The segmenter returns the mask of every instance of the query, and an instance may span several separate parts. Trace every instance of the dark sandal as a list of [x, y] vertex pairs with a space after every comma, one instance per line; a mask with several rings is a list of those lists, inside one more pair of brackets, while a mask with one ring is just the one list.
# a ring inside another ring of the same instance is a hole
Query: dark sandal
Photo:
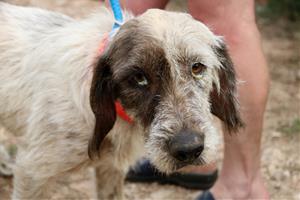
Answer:
[[202, 174], [196, 173], [180, 173], [176, 172], [169, 175], [166, 175], [160, 172], [151, 164], [149, 160], [141, 160], [132, 168], [128, 172], [126, 177], [126, 181], [133, 182], [149, 183], [153, 182], [157, 182], [163, 184], [171, 184], [181, 186], [190, 189], [206, 190], [212, 187], [216, 180], [218, 176], [218, 170], [213, 171], [215, 172]]
[[205, 191], [196, 198], [196, 200], [215, 200], [215, 199], [211, 192], [207, 190], [208, 191]]

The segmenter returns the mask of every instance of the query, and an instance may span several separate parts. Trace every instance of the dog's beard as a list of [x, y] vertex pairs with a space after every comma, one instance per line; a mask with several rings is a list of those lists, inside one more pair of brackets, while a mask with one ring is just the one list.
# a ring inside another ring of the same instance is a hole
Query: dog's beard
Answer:
[[195, 161], [191, 163], [187, 163], [179, 161], [170, 154], [167, 147], [166, 142], [169, 138], [166, 134], [161, 134], [150, 133], [145, 145], [148, 156], [157, 169], [162, 172], [169, 174], [182, 168], [188, 165], [205, 165], [215, 161], [217, 157], [218, 149], [220, 142], [220, 136], [217, 131], [214, 127], [210, 127], [208, 131], [207, 129], [204, 145], [204, 149], [201, 155]]
[[149, 139], [146, 143], [146, 148], [147, 154], [150, 159], [151, 163], [153, 163], [158, 170], [167, 174], [171, 173], [177, 170], [181, 167], [177, 164], [175, 159], [171, 157], [171, 156], [168, 151], [164, 140], [158, 141], [157, 140], [153, 141], [153, 139], [149, 138]]

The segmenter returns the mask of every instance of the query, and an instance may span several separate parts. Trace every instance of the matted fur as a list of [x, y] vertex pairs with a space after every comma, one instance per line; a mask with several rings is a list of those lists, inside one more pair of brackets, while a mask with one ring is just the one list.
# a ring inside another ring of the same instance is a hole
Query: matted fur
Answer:
[[[187, 164], [179, 161], [170, 155], [167, 142], [183, 129], [190, 129], [204, 136], [204, 151], [192, 164], [203, 164], [214, 160], [219, 138], [213, 123], [211, 111], [224, 121], [229, 130], [235, 130], [242, 125], [235, 97], [236, 85], [234, 69], [221, 39], [213, 34], [205, 25], [191, 18], [188, 14], [168, 12], [159, 10], [151, 10], [136, 18], [126, 14], [126, 22], [109, 44], [103, 55], [97, 55], [98, 47], [104, 34], [110, 32], [113, 24], [113, 18], [110, 12], [105, 9], [86, 19], [78, 21], [60, 14], [35, 8], [26, 8], [0, 3], [0, 123], [14, 134], [22, 136], [14, 169], [14, 199], [45, 199], [49, 183], [54, 179], [83, 165], [92, 164], [96, 166], [98, 197], [105, 199], [122, 198], [122, 189], [123, 177], [128, 167], [143, 153], [144, 142], [150, 159], [160, 170], [169, 173]], [[135, 122], [129, 124], [116, 116], [113, 104], [118, 99]], [[191, 75], [191, 66], [196, 62], [201, 62], [206, 68], [198, 80]], [[144, 87], [137, 86], [135, 76], [147, 77], [148, 85]], [[90, 155], [93, 161], [88, 158], [88, 145]]]

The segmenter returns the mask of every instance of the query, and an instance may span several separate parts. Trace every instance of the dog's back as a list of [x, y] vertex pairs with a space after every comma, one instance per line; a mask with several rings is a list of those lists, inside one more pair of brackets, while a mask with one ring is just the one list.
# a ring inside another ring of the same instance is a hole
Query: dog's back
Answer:
[[57, 14], [34, 8], [25, 8], [2, 3], [0, 3], [0, 78], [1, 82], [0, 91], [0, 98], [1, 102], [0, 107], [0, 122], [10, 129], [14, 132], [24, 131], [19, 129], [24, 127], [24, 123], [28, 117], [28, 110], [30, 109], [34, 91], [33, 92], [36, 79], [32, 73], [37, 70], [32, 67], [30, 60], [26, 60], [35, 50], [39, 48], [40, 42], [44, 40], [48, 32], [54, 31], [60, 27], [72, 21], [70, 18]]
[[[0, 3], [0, 103], [0, 122], [7, 128], [16, 134], [23, 134], [30, 131], [28, 128], [32, 123], [36, 130], [38, 124], [43, 124], [43, 121], [47, 121], [57, 125], [62, 124], [69, 118], [73, 118], [73, 116], [66, 116], [64, 114], [69, 115], [73, 111], [78, 117], [74, 122], [80, 118], [90, 116], [87, 112], [91, 109], [83, 106], [90, 106], [87, 98], [74, 97], [84, 91], [87, 92], [84, 77], [95, 56], [97, 45], [94, 45], [101, 39], [101, 35], [105, 30], [109, 30], [113, 22], [110, 16], [102, 12], [96, 17], [92, 17], [86, 20], [78, 21], [61, 14], [36, 8], [27, 8], [15, 6], [4, 3]], [[95, 24], [93, 20], [98, 20]], [[53, 119], [48, 119], [50, 115]], [[84, 97], [88, 97], [85, 93]]]

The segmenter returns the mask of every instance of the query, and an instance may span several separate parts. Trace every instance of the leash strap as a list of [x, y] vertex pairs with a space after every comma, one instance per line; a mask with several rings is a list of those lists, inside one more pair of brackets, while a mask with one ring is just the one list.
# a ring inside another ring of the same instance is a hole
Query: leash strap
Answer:
[[113, 37], [116, 33], [117, 31], [123, 23], [123, 17], [121, 8], [119, 0], [110, 0], [110, 4], [114, 15], [115, 21], [114, 25], [113, 26], [112, 30], [110, 34], [110, 37]]

